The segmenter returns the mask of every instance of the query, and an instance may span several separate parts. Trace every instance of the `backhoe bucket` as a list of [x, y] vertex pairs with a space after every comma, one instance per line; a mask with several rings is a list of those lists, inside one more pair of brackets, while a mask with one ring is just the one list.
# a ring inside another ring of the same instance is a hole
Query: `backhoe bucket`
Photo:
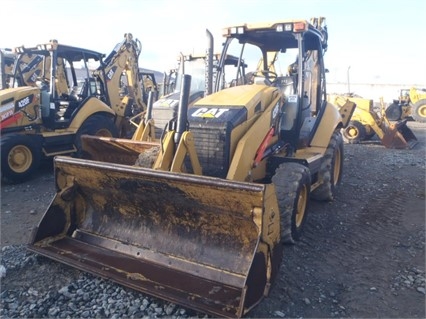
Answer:
[[279, 267], [282, 246], [279, 242], [279, 216], [274, 187], [270, 185], [237, 182], [216, 178], [169, 172], [118, 164], [59, 156], [55, 158], [55, 177], [57, 192], [53, 200], [33, 234], [28, 249], [32, 251], [88, 272], [110, 279], [130, 288], [218, 317], [241, 317], [267, 295], [271, 282]]
[[386, 148], [401, 149], [410, 149], [414, 147], [417, 143], [417, 139], [412, 131], [408, 128], [407, 123], [406, 125], [407, 120], [402, 120], [390, 125], [383, 131], [384, 135], [382, 139], [382, 143]]

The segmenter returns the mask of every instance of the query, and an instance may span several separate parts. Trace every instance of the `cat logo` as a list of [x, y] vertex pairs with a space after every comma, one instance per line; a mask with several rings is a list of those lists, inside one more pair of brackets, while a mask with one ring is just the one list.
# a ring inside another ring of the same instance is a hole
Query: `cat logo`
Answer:
[[106, 77], [108, 81], [112, 80], [113, 77], [116, 71], [117, 67], [118, 66], [115, 66], [113, 67], [107, 72]]
[[200, 108], [192, 114], [193, 117], [210, 118], [218, 118], [223, 114], [228, 111], [229, 111], [229, 109], [209, 108]]

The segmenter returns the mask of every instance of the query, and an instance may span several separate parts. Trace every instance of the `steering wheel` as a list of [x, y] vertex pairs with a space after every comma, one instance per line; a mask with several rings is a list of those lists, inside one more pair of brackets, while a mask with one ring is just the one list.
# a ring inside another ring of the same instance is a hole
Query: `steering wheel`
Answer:
[[48, 89], [49, 87], [49, 80], [48, 80], [43, 76], [37, 76], [35, 82], [37, 86], [41, 89]]
[[253, 77], [259, 77], [261, 76], [268, 80], [271, 84], [272, 85], [276, 83], [278, 76], [275, 72], [268, 70], [262, 70], [260, 71], [256, 71], [253, 73]]

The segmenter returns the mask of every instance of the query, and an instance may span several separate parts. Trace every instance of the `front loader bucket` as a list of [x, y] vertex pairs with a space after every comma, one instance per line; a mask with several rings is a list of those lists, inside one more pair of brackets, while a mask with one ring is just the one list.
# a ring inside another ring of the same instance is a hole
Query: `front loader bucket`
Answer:
[[386, 148], [403, 149], [410, 149], [414, 147], [417, 143], [417, 139], [412, 131], [408, 128], [407, 123], [406, 125], [407, 120], [402, 120], [392, 124], [391, 124], [383, 130], [384, 135], [382, 139], [382, 143]]
[[121, 138], [100, 137], [98, 136], [83, 135], [81, 138], [82, 150], [82, 158], [90, 160], [104, 162], [128, 165], [135, 165], [136, 161], [138, 158], [139, 154], [147, 151], [154, 147], [160, 147], [160, 144], [153, 142], [142, 142]]
[[218, 317], [241, 317], [259, 302], [268, 292], [271, 281], [278, 269], [281, 258], [281, 246], [279, 242], [279, 217], [273, 185], [236, 182], [215, 178], [168, 172], [117, 164], [58, 156], [55, 160], [55, 176], [57, 193], [33, 234], [28, 249], [32, 251], [88, 272], [110, 279], [130, 288]]

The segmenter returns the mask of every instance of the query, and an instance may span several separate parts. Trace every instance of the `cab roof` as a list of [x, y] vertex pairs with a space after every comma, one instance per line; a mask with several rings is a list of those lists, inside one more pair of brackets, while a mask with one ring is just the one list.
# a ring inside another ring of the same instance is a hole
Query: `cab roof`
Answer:
[[303, 33], [305, 42], [308, 47], [312, 46], [317, 47], [319, 40], [325, 48], [327, 39], [326, 28], [318, 27], [306, 20], [284, 20], [282, 21], [260, 23], [249, 23], [232, 26], [223, 29], [223, 36], [226, 38], [237, 38], [240, 43], [249, 43], [260, 47], [267, 51], [282, 51], [288, 48], [297, 48], [298, 46], [297, 41], [294, 35], [298, 33]]
[[[62, 57], [71, 62], [75, 62], [92, 59], [96, 61], [100, 61], [105, 55], [102, 53], [95, 51], [77, 47], [66, 45], [61, 44], [57, 44], [56, 49], [58, 57]], [[19, 47], [14, 50], [18, 53], [28, 53], [47, 56], [50, 55], [50, 51], [47, 49], [52, 43], [45, 43], [47, 44], [42, 44], [35, 47], [27, 48], [23, 47]]]

